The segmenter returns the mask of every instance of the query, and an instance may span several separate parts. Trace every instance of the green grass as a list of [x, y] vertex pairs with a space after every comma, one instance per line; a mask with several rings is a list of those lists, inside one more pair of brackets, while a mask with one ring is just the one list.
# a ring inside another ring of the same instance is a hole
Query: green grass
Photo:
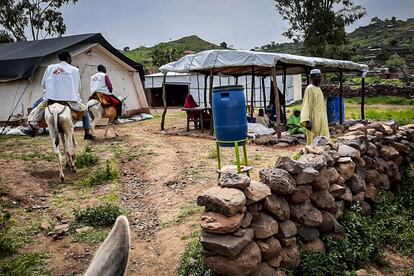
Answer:
[[35, 150], [36, 151], [20, 154], [22, 153], [6, 152], [1, 152], [0, 154], [0, 158], [4, 159], [13, 160], [35, 161], [47, 161], [51, 162], [52, 161], [57, 161], [56, 156], [54, 153], [50, 152], [43, 153]]
[[95, 228], [87, 232], [83, 233], [81, 233], [73, 232], [72, 236], [76, 241], [80, 241], [89, 244], [87, 245], [92, 245], [100, 243], [104, 241], [110, 231], [110, 229], [106, 228]]
[[92, 187], [103, 184], [104, 182], [109, 181], [118, 180], [120, 176], [119, 168], [118, 164], [115, 163], [115, 160], [107, 160], [105, 166], [105, 167], [98, 168], [98, 169], [92, 172], [91, 173], [88, 177], [77, 182], [78, 186], [88, 187]]
[[76, 161], [75, 162], [76, 168], [81, 169], [85, 167], [89, 167], [93, 166], [97, 164], [99, 160], [99, 158], [94, 152], [92, 148], [88, 146], [86, 146], [82, 152], [76, 157]]
[[74, 213], [75, 221], [78, 223], [94, 227], [103, 227], [112, 226], [115, 222], [118, 216], [125, 214], [125, 211], [120, 207], [114, 204], [110, 203], [105, 203], [105, 204], [93, 207], [88, 207], [84, 209], [80, 210], [76, 210]]
[[[365, 108], [365, 116], [368, 120], [375, 121], [385, 121], [394, 120], [400, 124], [400, 125], [404, 125], [414, 123], [414, 109], [408, 108], [400, 109], [402, 108], [385, 108], [381, 109], [375, 108], [370, 108], [369, 106]], [[360, 119], [361, 117], [360, 106], [346, 106], [346, 119]]]
[[173, 220], [162, 223], [162, 226], [165, 227], [170, 226], [174, 224], [178, 224], [181, 223], [187, 219], [187, 218], [192, 216], [196, 214], [201, 214], [204, 209], [203, 207], [199, 206], [198, 207], [195, 203], [183, 207], [181, 208], [179, 213], [176, 218], [173, 219]]
[[[414, 107], [414, 99], [410, 99], [402, 97], [388, 96], [378, 96], [376, 97], [366, 97], [364, 103], [365, 101], [365, 105], [413, 105]], [[352, 98], [346, 98], [345, 101], [346, 104], [360, 104], [362, 98], [358, 97], [354, 97]]]
[[208, 276], [212, 273], [204, 265], [202, 247], [198, 239], [198, 234], [194, 238], [189, 241], [182, 256], [178, 267], [175, 274], [177, 276], [187, 276], [191, 275], [204, 276]]
[[50, 257], [50, 254], [42, 252], [42, 253], [37, 252], [35, 253], [25, 253], [3, 259], [0, 259], [0, 275], [15, 276], [38, 276], [51, 275], [50, 268], [47, 267], [47, 261]]

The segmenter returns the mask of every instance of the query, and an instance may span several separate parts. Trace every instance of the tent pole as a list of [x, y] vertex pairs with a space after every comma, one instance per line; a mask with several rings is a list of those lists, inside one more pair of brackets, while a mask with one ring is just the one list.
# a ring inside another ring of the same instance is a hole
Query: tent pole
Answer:
[[255, 83], [254, 66], [252, 66], [251, 71], [252, 69], [252, 73], [251, 78], [252, 78], [251, 85], [251, 105], [250, 112], [251, 122], [253, 122], [254, 112], [254, 96]]
[[343, 94], [343, 73], [341, 69], [340, 71], [340, 77], [339, 75], [340, 81], [340, 90], [339, 107], [340, 111], [339, 109], [340, 121], [339, 119], [341, 126], [343, 123], [343, 115], [344, 115], [342, 110]]
[[[309, 71], [308, 67], [305, 68], [306, 72], [306, 85], [308, 86], [310, 83]], [[304, 97], [304, 92], [306, 91], [302, 89], [302, 100]]]
[[365, 76], [365, 72], [362, 73], [361, 86], [361, 93], [362, 91], [361, 100], [361, 119], [364, 120], [365, 120]]
[[283, 83], [283, 108], [284, 122], [287, 123], [286, 108], [286, 79], [287, 69], [285, 64], [283, 70], [284, 68]]
[[263, 96], [264, 104], [264, 108], [265, 110], [267, 105], [266, 96], [265, 81], [265, 77], [262, 77], [262, 81], [261, 79], [262, 85]]
[[[200, 92], [200, 87], [199, 78], [199, 74], [195, 75], [197, 76], [197, 84], [198, 100], [198, 104], [201, 105]], [[191, 93], [191, 80], [190, 81], [190, 95]], [[189, 77], [191, 78], [191, 76]]]
[[[212, 103], [212, 95], [213, 91], [214, 79], [213, 70], [211, 70], [210, 73], [210, 82], [209, 93], [210, 91], [209, 97], [210, 107], [213, 108]], [[210, 134], [213, 135], [214, 133], [214, 120], [213, 116], [214, 114], [212, 110], [212, 116], [210, 118]]]
[[163, 81], [162, 86], [163, 92], [162, 96], [164, 108], [162, 115], [161, 124], [161, 131], [164, 131], [165, 127], [165, 118], [167, 111], [167, 103], [166, 86], [166, 78], [167, 74], [165, 72], [163, 76]]
[[280, 102], [277, 84], [276, 73], [276, 64], [275, 67], [272, 67], [272, 73], [274, 92], [275, 103], [276, 117], [276, 124], [277, 138], [279, 139], [281, 138], [280, 119]]
[[235, 78], [235, 85], [238, 85], [238, 76], [233, 77]]
[[203, 76], [205, 77], [204, 80], [204, 107], [207, 107], [207, 81], [208, 75]]

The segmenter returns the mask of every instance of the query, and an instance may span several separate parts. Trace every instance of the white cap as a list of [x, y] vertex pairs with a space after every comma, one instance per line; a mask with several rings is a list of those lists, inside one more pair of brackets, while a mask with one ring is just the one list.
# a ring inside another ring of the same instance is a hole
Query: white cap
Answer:
[[321, 74], [321, 73], [320, 69], [313, 69], [310, 71], [310, 75]]

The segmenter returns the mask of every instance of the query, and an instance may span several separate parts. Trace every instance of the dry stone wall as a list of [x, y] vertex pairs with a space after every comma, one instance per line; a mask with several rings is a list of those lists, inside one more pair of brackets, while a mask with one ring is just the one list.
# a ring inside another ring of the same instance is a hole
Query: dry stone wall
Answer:
[[358, 124], [350, 127], [346, 134], [333, 143], [322, 137], [315, 139], [314, 143], [302, 149], [298, 161], [287, 157], [279, 157], [274, 167], [262, 170], [260, 174], [260, 182], [254, 181], [244, 175], [225, 174], [219, 181], [218, 185], [207, 190], [197, 198], [198, 205], [205, 206], [205, 212], [201, 218], [202, 231], [200, 239], [203, 249], [205, 265], [218, 275], [285, 275], [279, 268], [297, 268], [300, 264], [300, 246], [306, 253], [325, 253], [325, 245], [319, 237], [324, 232], [338, 239], [345, 231], [340, 221], [344, 211], [354, 203], [359, 202], [363, 215], [371, 215], [372, 207], [380, 190], [397, 191], [401, 178], [400, 168], [403, 163], [409, 164], [414, 158], [414, 125], [399, 127], [395, 122], [381, 123], [373, 123], [366, 125]]
[[[366, 85], [365, 90], [365, 94], [367, 97], [380, 96], [396, 96], [410, 98], [414, 98], [414, 87], [410, 86], [406, 86], [402, 87], [390, 85], [378, 84], [374, 84], [372, 85]], [[336, 96], [340, 95], [340, 90], [339, 85], [330, 84], [322, 85], [322, 90], [326, 96]], [[360, 86], [356, 89], [347, 85], [343, 85], [343, 97], [360, 97], [362, 92]]]

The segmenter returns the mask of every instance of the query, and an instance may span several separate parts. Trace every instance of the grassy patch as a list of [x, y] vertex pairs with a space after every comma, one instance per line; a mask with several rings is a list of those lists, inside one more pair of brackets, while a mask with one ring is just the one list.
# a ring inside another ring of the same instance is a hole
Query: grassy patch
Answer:
[[212, 150], [208, 153], [207, 158], [210, 159], [217, 159], [218, 155], [217, 156], [217, 152], [216, 150]]
[[78, 169], [80, 169], [85, 167], [89, 167], [93, 166], [97, 164], [99, 160], [99, 157], [94, 153], [92, 148], [88, 146], [86, 146], [82, 152], [77, 156], [75, 164]]
[[119, 195], [115, 194], [109, 194], [107, 195], [102, 196], [99, 198], [102, 202], [107, 203], [114, 203], [118, 202], [120, 198], [119, 199]]
[[[377, 121], [383, 121], [394, 120], [401, 125], [405, 125], [407, 124], [414, 123], [414, 109], [410, 108], [385, 108], [381, 109], [370, 107], [365, 108], [365, 115], [367, 119]], [[361, 119], [360, 107], [358, 106], [346, 106], [346, 119]]]
[[191, 204], [181, 208], [179, 213], [178, 216], [170, 221], [169, 221], [162, 223], [163, 228], [164, 227], [171, 226], [171, 225], [181, 223], [189, 217], [195, 214], [201, 214], [204, 209], [204, 208], [195, 204]]
[[196, 237], [195, 237], [188, 243], [182, 256], [178, 267], [176, 271], [176, 276], [183, 276], [192, 275], [203, 276], [207, 276], [211, 275], [210, 269], [205, 268], [203, 258], [202, 247], [200, 243]]
[[[390, 96], [380, 96], [376, 97], [369, 97], [365, 98], [365, 104], [368, 105], [414, 105], [414, 99], [410, 99], [402, 97]], [[360, 104], [362, 98], [358, 97], [354, 97], [352, 98], [346, 98], [345, 100], [346, 104]]]
[[94, 171], [85, 179], [80, 180], [78, 183], [81, 186], [87, 187], [91, 187], [99, 185], [107, 181], [111, 181], [119, 179], [120, 174], [118, 165], [116, 164], [114, 160], [107, 160], [106, 163], [105, 167], [100, 168]]
[[99, 206], [93, 207], [88, 207], [84, 209], [75, 211], [74, 213], [75, 221], [82, 224], [95, 227], [104, 227], [111, 226], [116, 222], [117, 217], [125, 213], [122, 208], [114, 204], [107, 203]]
[[0, 158], [4, 159], [13, 160], [35, 161], [47, 161], [51, 162], [56, 160], [56, 155], [53, 153], [49, 152], [43, 153], [35, 150], [35, 151], [23, 154], [21, 154], [13, 152], [4, 152], [0, 153]]
[[50, 269], [47, 268], [47, 260], [51, 255], [47, 253], [38, 253], [26, 253], [11, 257], [0, 260], [0, 275], [21, 276], [37, 276], [50, 275]]
[[84, 233], [80, 233], [74, 232], [72, 236], [75, 240], [83, 242], [88, 244], [91, 245], [97, 244], [103, 242], [107, 236], [110, 230], [111, 229], [101, 228], [96, 228]]

